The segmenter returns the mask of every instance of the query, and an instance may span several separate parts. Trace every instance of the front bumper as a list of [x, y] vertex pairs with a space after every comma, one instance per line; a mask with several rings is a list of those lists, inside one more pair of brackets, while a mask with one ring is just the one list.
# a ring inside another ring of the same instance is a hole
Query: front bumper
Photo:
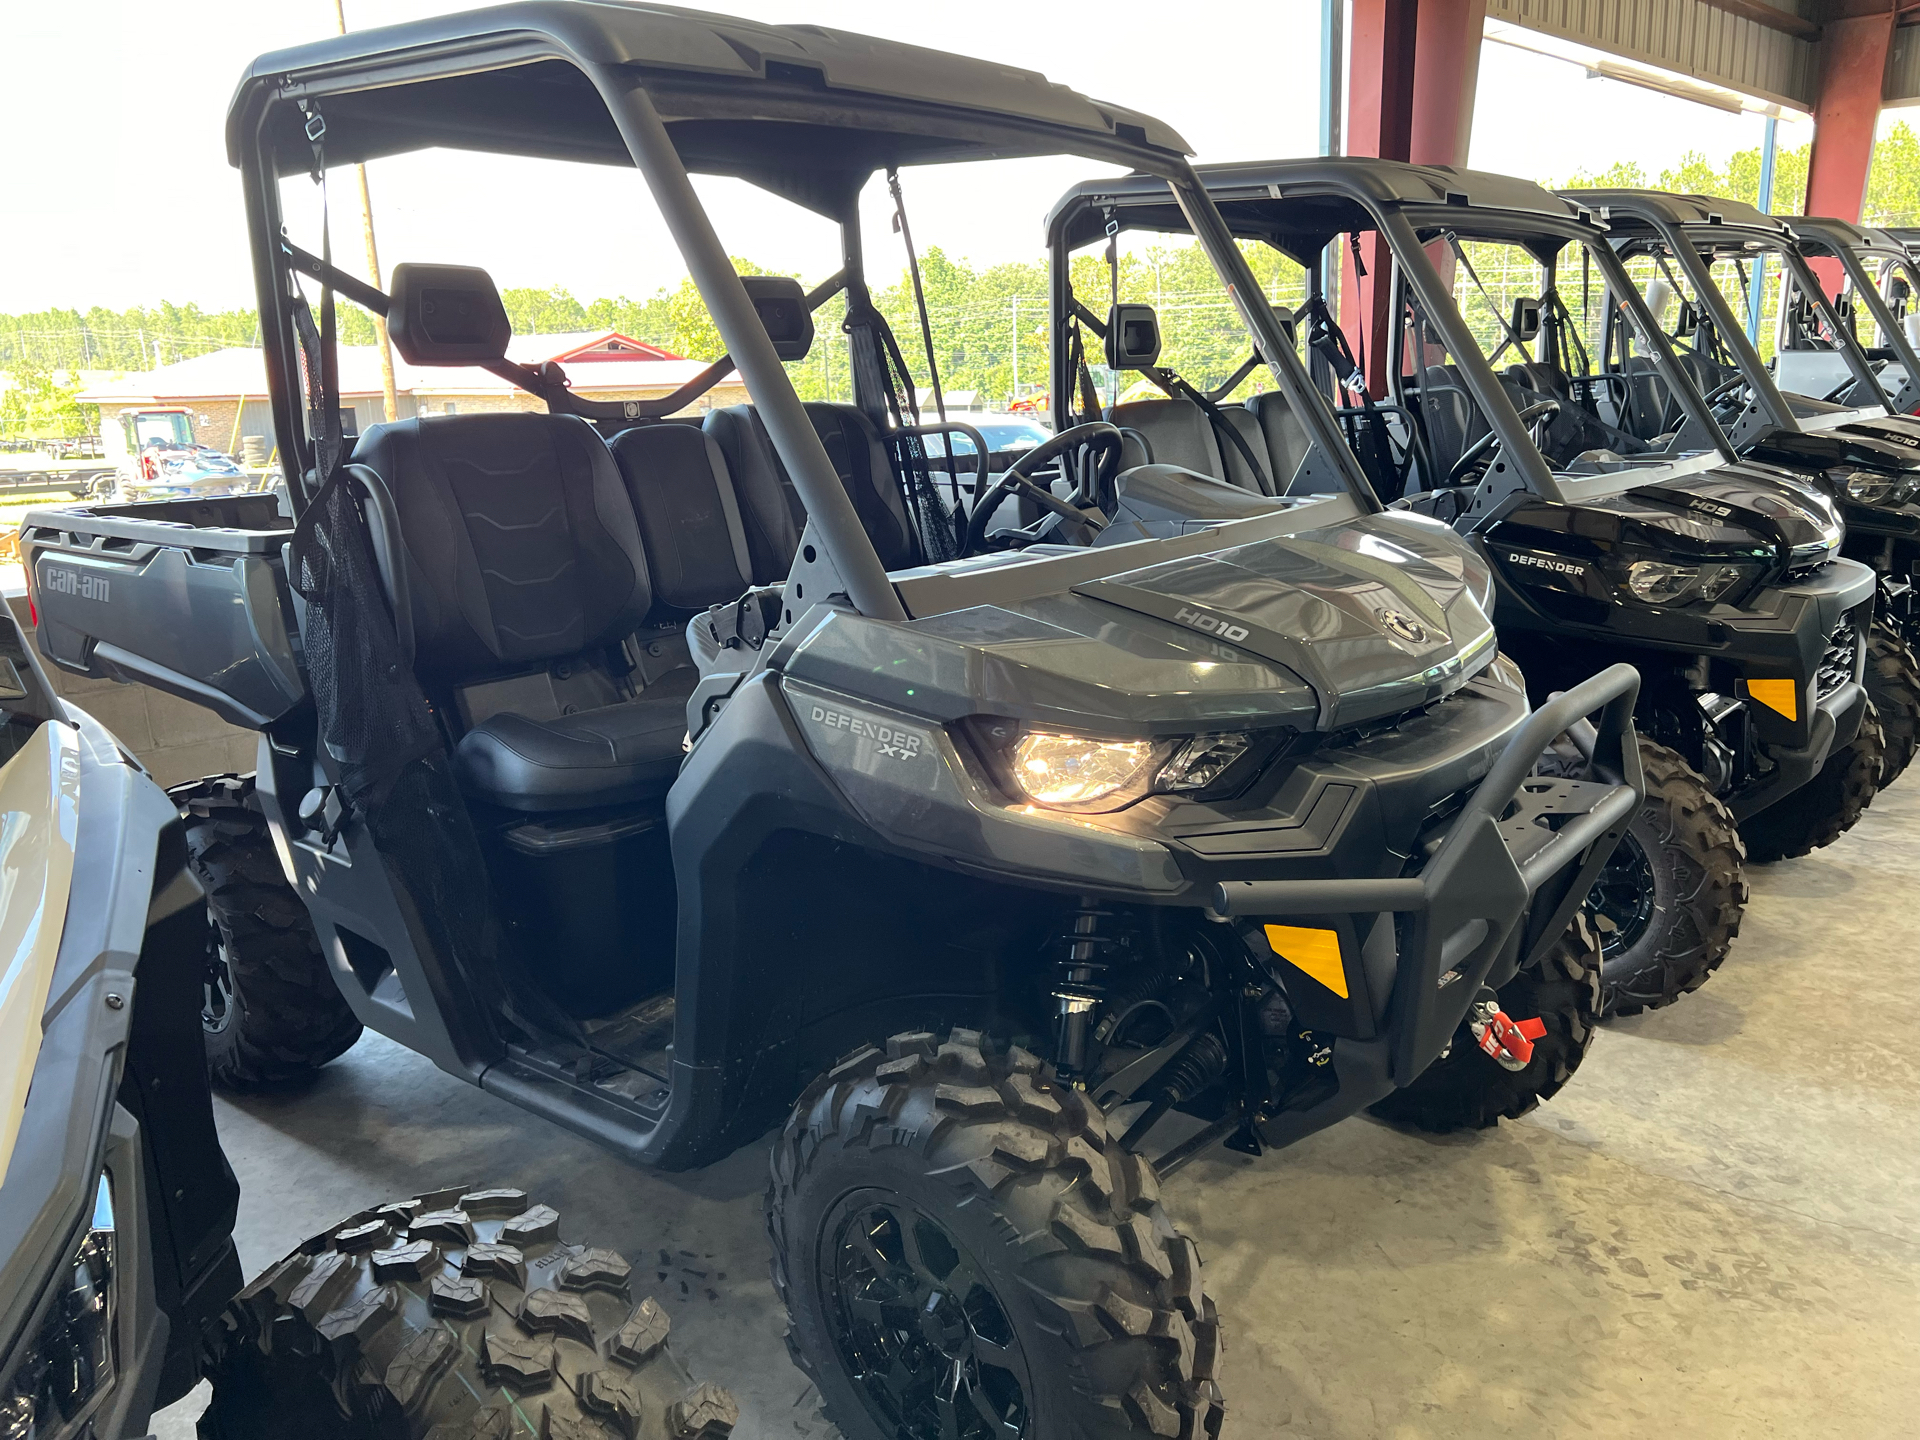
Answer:
[[[1335, 1063], [1350, 1061], [1338, 1094], [1321, 1103], [1339, 1113], [1296, 1112], [1267, 1122], [1274, 1144], [1306, 1133], [1412, 1082], [1448, 1047], [1478, 990], [1532, 961], [1563, 932], [1638, 806], [1644, 788], [1631, 716], [1640, 680], [1633, 668], [1620, 664], [1546, 703], [1519, 729], [1417, 876], [1385, 879], [1235, 881], [1217, 886], [1213, 908], [1248, 934], [1275, 920], [1333, 915], [1405, 917], [1407, 923], [1375, 1035], [1335, 1042]], [[1557, 737], [1571, 730], [1581, 740], [1594, 778], [1554, 780], [1532, 774], [1539, 757]], [[1602, 712], [1597, 731], [1582, 724], [1595, 710]]]

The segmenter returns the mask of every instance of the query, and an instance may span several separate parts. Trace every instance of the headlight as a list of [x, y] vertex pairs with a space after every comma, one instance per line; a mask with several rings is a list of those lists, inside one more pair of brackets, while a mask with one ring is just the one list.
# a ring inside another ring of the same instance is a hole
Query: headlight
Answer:
[[1735, 564], [1684, 565], [1641, 559], [1629, 565], [1627, 572], [1627, 588], [1638, 599], [1647, 604], [1677, 605], [1698, 599], [1712, 604], [1754, 574], [1754, 567]]
[[1250, 749], [1249, 736], [1237, 733], [1210, 734], [1181, 739], [1117, 740], [1058, 732], [1025, 731], [1007, 749], [1006, 776], [1023, 798], [1046, 808], [1086, 813], [1117, 810], [1152, 793], [1194, 792], [1213, 784]]
[[1845, 477], [1845, 493], [1850, 500], [1864, 505], [1876, 505], [1903, 502], [1914, 494], [1917, 480], [1910, 475], [1868, 471], [1853, 471]]
[[1059, 733], [1034, 731], [1023, 734], [1011, 750], [1011, 776], [1026, 798], [1050, 808], [1083, 810], [1114, 808], [1146, 793], [1159, 746], [1148, 740], [1116, 741]]
[[1248, 750], [1249, 738], [1242, 733], [1223, 733], [1199, 736], [1186, 742], [1158, 773], [1153, 788], [1159, 791], [1195, 791], [1210, 785]]

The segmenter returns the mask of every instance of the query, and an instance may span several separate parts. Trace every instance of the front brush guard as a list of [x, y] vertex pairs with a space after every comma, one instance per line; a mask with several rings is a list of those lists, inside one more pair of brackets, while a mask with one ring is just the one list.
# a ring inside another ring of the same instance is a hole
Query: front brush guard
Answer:
[[[1383, 1030], [1393, 1085], [1410, 1085], [1450, 1044], [1472, 1000], [1517, 935], [1518, 966], [1531, 964], [1566, 928], [1640, 803], [1644, 788], [1632, 717], [1640, 680], [1633, 666], [1619, 663], [1541, 705], [1518, 730], [1417, 876], [1374, 879], [1232, 881], [1217, 886], [1213, 909], [1225, 917], [1393, 913], [1410, 919], [1400, 952]], [[1587, 778], [1557, 779], [1533, 774], [1540, 757], [1557, 738], [1571, 731], [1587, 759]], [[1584, 723], [1595, 710], [1602, 713], [1597, 730]]]

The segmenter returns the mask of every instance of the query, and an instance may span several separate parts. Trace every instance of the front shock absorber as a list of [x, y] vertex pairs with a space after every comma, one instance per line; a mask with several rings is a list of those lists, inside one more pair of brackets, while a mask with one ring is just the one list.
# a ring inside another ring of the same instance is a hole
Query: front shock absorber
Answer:
[[1094, 1013], [1106, 997], [1104, 978], [1111, 967], [1111, 952], [1121, 942], [1110, 933], [1111, 912], [1098, 908], [1090, 898], [1083, 896], [1069, 932], [1055, 940], [1066, 947], [1052, 992], [1058, 1004], [1057, 1068], [1062, 1078], [1079, 1087], [1083, 1084], [1086, 1067], [1088, 1034]]

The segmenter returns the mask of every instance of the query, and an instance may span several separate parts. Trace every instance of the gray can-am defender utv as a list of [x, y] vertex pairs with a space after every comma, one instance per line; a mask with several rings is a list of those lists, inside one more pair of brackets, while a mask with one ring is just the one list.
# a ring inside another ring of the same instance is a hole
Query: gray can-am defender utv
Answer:
[[[11, 1440], [127, 1440], [147, 1434], [151, 1416], [209, 1377], [215, 1390], [200, 1431], [211, 1440], [362, 1440], [369, 1435], [488, 1434], [482, 1356], [504, 1340], [552, 1359], [555, 1342], [521, 1323], [529, 1312], [588, 1313], [609, 1336], [634, 1337], [602, 1354], [571, 1331], [560, 1346], [573, 1391], [549, 1398], [541, 1423], [591, 1420], [593, 1397], [621, 1396], [640, 1433], [720, 1440], [738, 1411], [724, 1391], [693, 1384], [666, 1347], [667, 1315], [650, 1296], [628, 1305], [626, 1262], [611, 1250], [561, 1243], [554, 1212], [510, 1188], [457, 1187], [366, 1210], [312, 1238], [243, 1290], [233, 1235], [238, 1188], [215, 1129], [204, 1035], [210, 931], [201, 883], [205, 851], [190, 843], [180, 810], [87, 712], [54, 697], [9, 612], [0, 608], [0, 862], [9, 878], [0, 930], [8, 948], [0, 997], [0, 1434]], [[526, 1263], [487, 1271], [471, 1261], [513, 1248]], [[475, 1214], [471, 1233], [457, 1235], [445, 1212], [457, 1206]], [[275, 1324], [275, 1298], [297, 1296]]]
[[[1913, 587], [1920, 578], [1920, 420], [1891, 408], [1880, 378], [1896, 362], [1890, 350], [1871, 358], [1835, 307], [1796, 247], [1795, 223], [1721, 197], [1638, 190], [1579, 190], [1562, 194], [1604, 217], [1612, 244], [1634, 273], [1653, 266], [1653, 278], [1672, 298], [1650, 308], [1741, 455], [1809, 476], [1839, 505], [1847, 528], [1841, 552], [1875, 570], [1880, 588], [1864, 680], [1886, 740], [1879, 787], [1887, 787], [1913, 759], [1920, 698], [1920, 665], [1912, 647], [1920, 637]], [[1776, 360], [1770, 370], [1747, 332], [1743, 314], [1760, 314], [1756, 300], [1773, 265], [1784, 303], [1776, 322]], [[1629, 355], [1634, 397], [1653, 423], [1675, 424], [1671, 396], [1645, 356]], [[1746, 836], [1753, 858], [1774, 858], [1776, 847], [1757, 831]], [[1910, 284], [1898, 271], [1881, 277], [1883, 291]]]
[[[141, 678], [262, 732], [258, 776], [236, 783], [317, 935], [316, 962], [354, 1017], [475, 1083], [647, 1165], [698, 1166], [788, 1120], [774, 1148], [768, 1217], [795, 1354], [850, 1437], [1215, 1434], [1218, 1325], [1194, 1249], [1161, 1208], [1158, 1177], [1217, 1142], [1254, 1154], [1420, 1085], [1439, 1056], [1455, 1123], [1484, 1123], [1558, 1089], [1591, 1040], [1599, 959], [1577, 907], [1639, 799], [1631, 668], [1616, 666], [1535, 712], [1493, 643], [1488, 569], [1444, 524], [1382, 511], [1269, 310], [1247, 307], [1246, 324], [1318, 445], [1329, 494], [1137, 540], [1034, 476], [1109, 473], [1122, 437], [1104, 422], [1061, 433], [966, 496], [955, 460], [941, 495], [911, 416], [912, 381], [867, 291], [857, 200], [876, 171], [923, 163], [1063, 153], [1138, 169], [1173, 185], [1229, 289], [1256, 289], [1169, 129], [1009, 68], [811, 27], [770, 27], [658, 7], [527, 3], [360, 34], [262, 58], [239, 89], [229, 140], [247, 195], [276, 435], [296, 480], [292, 524], [265, 497], [35, 513], [24, 529], [46, 654], [78, 672]], [[731, 357], [665, 401], [593, 402], [505, 360], [506, 313], [483, 272], [403, 265], [382, 296], [282, 234], [281, 177], [434, 144], [636, 167], [663, 213]], [[481, 364], [546, 400], [549, 413], [435, 416], [373, 427], [340, 456], [330, 341], [335, 290], [386, 314], [397, 349], [415, 364]], [[735, 175], [836, 222], [846, 268], [809, 297], [794, 282], [736, 277], [687, 172]], [[781, 363], [807, 353], [811, 305], [845, 291], [858, 403], [802, 406]], [[284, 1009], [227, 1006], [278, 1066], [333, 1051]], [[755, 398], [692, 426], [668, 420], [732, 365]], [[1590, 752], [1576, 776], [1538, 777], [1533, 760], [1571, 728]], [[260, 963], [229, 943], [223, 982], [243, 1002]], [[554, 1382], [508, 1357], [490, 1372], [513, 1395]], [[1025, 499], [1049, 511], [1028, 527], [991, 525]], [[317, 322], [300, 286], [323, 283]]]
[[[1296, 342], [1351, 401], [1339, 414], [1353, 449], [1395, 508], [1446, 519], [1471, 540], [1496, 575], [1501, 643], [1522, 665], [1536, 698], [1575, 684], [1606, 664], [1631, 660], [1646, 676], [1637, 710], [1647, 779], [1645, 804], [1587, 904], [1602, 933], [1609, 1003], [1625, 1013], [1669, 1002], [1703, 983], [1728, 952], [1746, 895], [1735, 816], [1743, 828], [1782, 808], [1819, 835], [1851, 822], [1866, 798], [1850, 790], [1843, 805], [1810, 788], [1819, 815], [1803, 815], [1797, 793], [1839, 754], [1876, 775], [1879, 745], [1859, 678], [1874, 580], [1861, 566], [1834, 558], [1843, 534], [1832, 502], [1785, 472], [1739, 463], [1591, 219], [1544, 189], [1505, 177], [1362, 158], [1205, 166], [1200, 174], [1234, 235], [1270, 246], [1307, 269], [1308, 301], [1294, 320]], [[1288, 398], [1273, 392], [1222, 405], [1247, 372], [1187, 380], [1148, 357], [1143, 369], [1169, 396], [1111, 409], [1142, 454], [1195, 469], [1216, 483], [1168, 486], [1161, 519], [1258, 507], [1248, 490], [1290, 503], [1317, 487]], [[1152, 177], [1077, 185], [1050, 218], [1055, 324], [1053, 381], [1057, 421], [1073, 421], [1082, 329], [1108, 328], [1070, 293], [1072, 252], [1127, 230], [1181, 234], [1191, 228]], [[1318, 273], [1329, 245], [1360, 256], [1391, 289], [1391, 324], [1361, 342], [1386, 355], [1387, 393], [1375, 395], [1324, 301]], [[1607, 281], [1688, 425], [1636, 437], [1624, 377], [1594, 363]], [[1127, 307], [1142, 333], [1151, 326], [1151, 307]], [[1106, 356], [1130, 363], [1110, 340]]]

